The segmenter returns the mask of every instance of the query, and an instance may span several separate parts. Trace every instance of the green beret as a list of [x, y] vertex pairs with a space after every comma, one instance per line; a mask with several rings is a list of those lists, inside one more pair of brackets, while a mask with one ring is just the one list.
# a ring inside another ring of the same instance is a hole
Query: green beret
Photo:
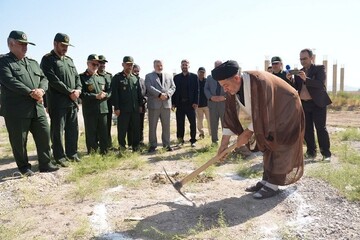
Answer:
[[212, 70], [212, 77], [217, 81], [225, 80], [226, 79], [232, 77], [237, 74], [239, 70], [239, 66], [237, 62], [233, 60], [228, 60]]

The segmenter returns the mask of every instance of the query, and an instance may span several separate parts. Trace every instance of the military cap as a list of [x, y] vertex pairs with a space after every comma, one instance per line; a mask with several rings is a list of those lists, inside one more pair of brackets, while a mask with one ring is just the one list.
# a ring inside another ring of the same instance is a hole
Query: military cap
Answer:
[[201, 67], [197, 70], [199, 71], [201, 71], [205, 72], [206, 71], [204, 67]]
[[87, 59], [87, 61], [99, 61], [99, 59], [98, 55], [94, 54], [90, 54]]
[[232, 77], [237, 74], [239, 70], [239, 66], [237, 62], [233, 60], [228, 60], [212, 70], [212, 76], [215, 80], [219, 81], [224, 80], [228, 78]]
[[103, 55], [99, 55], [98, 57], [100, 62], [109, 62], [105, 59], [107, 58]]
[[72, 46], [74, 46], [69, 43], [69, 36], [67, 34], [61, 33], [57, 33], [55, 36], [54, 41], [59, 42], [60, 42], [65, 45]]
[[134, 59], [130, 56], [125, 56], [123, 59], [123, 63], [134, 63]]
[[282, 62], [282, 60], [279, 56], [275, 56], [271, 58], [271, 63], [275, 63]]
[[36, 45], [34, 43], [30, 42], [27, 40], [27, 36], [24, 32], [15, 30], [14, 30], [10, 32], [9, 37], [10, 38], [11, 38], [18, 41], [23, 43], [27, 43], [32, 45]]

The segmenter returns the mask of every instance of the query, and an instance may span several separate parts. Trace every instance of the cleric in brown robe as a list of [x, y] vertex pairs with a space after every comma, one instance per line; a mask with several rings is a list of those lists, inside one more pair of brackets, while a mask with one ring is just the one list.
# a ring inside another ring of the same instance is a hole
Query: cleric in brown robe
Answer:
[[[257, 149], [263, 152], [263, 179], [253, 186], [246, 188], [245, 191], [254, 192], [253, 198], [260, 199], [271, 197], [275, 195], [279, 192], [278, 185], [284, 186], [295, 182], [300, 179], [303, 174], [304, 165], [303, 156], [304, 116], [299, 96], [295, 89], [281, 79], [270, 73], [263, 71], [248, 71], [238, 75], [239, 67], [236, 61], [229, 60], [212, 70], [212, 77], [217, 80], [228, 94], [224, 119], [224, 126], [222, 138], [218, 153], [224, 151], [228, 146], [231, 135], [237, 135], [237, 147], [248, 144], [251, 137], [255, 138]], [[245, 130], [239, 120], [239, 115], [240, 109], [250, 116], [251, 122]]]

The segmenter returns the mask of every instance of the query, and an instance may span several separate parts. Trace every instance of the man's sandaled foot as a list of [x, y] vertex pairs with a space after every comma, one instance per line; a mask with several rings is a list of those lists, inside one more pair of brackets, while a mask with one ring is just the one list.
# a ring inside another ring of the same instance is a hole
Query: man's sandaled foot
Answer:
[[264, 185], [260, 182], [257, 182], [256, 185], [251, 186], [246, 188], [245, 191], [248, 192], [256, 192], [260, 190]]
[[263, 199], [275, 196], [276, 195], [281, 191], [277, 190], [274, 190], [266, 186], [263, 186], [260, 190], [253, 194], [253, 198], [258, 199]]

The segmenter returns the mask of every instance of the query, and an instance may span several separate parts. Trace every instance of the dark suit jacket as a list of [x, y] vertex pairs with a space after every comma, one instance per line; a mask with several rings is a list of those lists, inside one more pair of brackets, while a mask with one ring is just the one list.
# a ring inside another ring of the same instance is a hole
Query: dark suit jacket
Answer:
[[[191, 104], [199, 104], [199, 94], [198, 79], [197, 75], [193, 73], [189, 73], [188, 90], [188, 95], [189, 101]], [[176, 88], [176, 89], [172, 97], [172, 104], [176, 107], [182, 106], [181, 105], [181, 86], [183, 78], [183, 73], [181, 73], [174, 76], [174, 81]]]
[[[305, 83], [299, 76], [295, 76], [295, 88], [298, 90], [299, 94], [304, 83], [306, 86], [308, 90], [311, 97], [316, 105], [320, 107], [324, 107], [332, 103], [327, 93], [325, 84], [326, 78], [325, 67], [322, 65], [316, 65], [312, 64], [309, 69], [307, 73], [307, 79]], [[304, 69], [300, 69], [303, 70], [304, 72]]]

